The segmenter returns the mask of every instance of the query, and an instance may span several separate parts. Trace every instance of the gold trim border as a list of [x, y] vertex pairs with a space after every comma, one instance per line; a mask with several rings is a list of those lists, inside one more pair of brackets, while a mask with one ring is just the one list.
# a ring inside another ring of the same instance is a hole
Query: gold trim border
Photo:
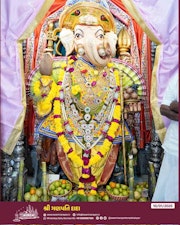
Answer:
[[131, 0], [122, 0], [123, 3], [132, 16], [143, 30], [147, 35], [150, 39], [152, 41], [156, 43], [157, 45], [155, 56], [154, 66], [153, 66], [151, 83], [150, 98], [151, 109], [152, 111], [155, 128], [157, 133], [159, 137], [161, 142], [163, 142], [166, 131], [162, 117], [160, 113], [159, 104], [158, 106], [157, 89], [157, 82], [156, 75], [158, 70], [160, 58], [160, 55], [163, 49], [162, 43], [160, 41], [153, 33], [143, 19], [133, 1]]
[[12, 131], [5, 145], [2, 149], [4, 152], [10, 155], [11, 155], [21, 134], [23, 129], [25, 116], [26, 110], [26, 99], [25, 80], [24, 65], [23, 58], [22, 40], [27, 39], [34, 30], [39, 23], [43, 18], [48, 11], [52, 4], [53, 4], [54, 0], [49, 0], [43, 2], [42, 6], [36, 16], [24, 32], [17, 41], [17, 47], [19, 55], [20, 67], [20, 74], [22, 81], [21, 87], [22, 93], [22, 97], [21, 101], [23, 108], [22, 112], [20, 114]]

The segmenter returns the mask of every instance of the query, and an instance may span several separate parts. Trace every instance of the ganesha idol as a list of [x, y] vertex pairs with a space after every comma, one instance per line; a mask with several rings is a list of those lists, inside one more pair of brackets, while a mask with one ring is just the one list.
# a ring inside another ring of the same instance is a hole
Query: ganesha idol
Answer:
[[[118, 156], [119, 146], [122, 142], [122, 132], [124, 129], [124, 137], [132, 140], [130, 132], [126, 124], [122, 129], [123, 88], [135, 85], [139, 100], [143, 94], [143, 88], [142, 81], [134, 71], [128, 65], [117, 59], [113, 59], [116, 53], [117, 36], [114, 19], [109, 10], [105, 4], [90, 1], [86, 2], [79, 2], [73, 5], [67, 5], [65, 9], [61, 14], [59, 20], [60, 40], [64, 47], [66, 52], [66, 57], [61, 57], [57, 59], [53, 58], [49, 55], [45, 55], [41, 62], [39, 69], [33, 76], [31, 80], [30, 88], [37, 114], [42, 119], [38, 129], [41, 134], [57, 139], [57, 153], [60, 165], [69, 180], [78, 185], [78, 194], [84, 194], [87, 186], [90, 190], [90, 194], [96, 194], [98, 186], [106, 183], [110, 177], [115, 165]], [[133, 79], [129, 79], [132, 74]]]

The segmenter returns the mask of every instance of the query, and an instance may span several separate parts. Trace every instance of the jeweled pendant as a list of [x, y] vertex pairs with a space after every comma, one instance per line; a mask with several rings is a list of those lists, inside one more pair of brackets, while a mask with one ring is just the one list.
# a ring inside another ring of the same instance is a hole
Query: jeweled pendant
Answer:
[[[93, 128], [94, 130], [94, 124], [90, 123], [89, 125], [88, 123], [88, 128], [92, 130]], [[91, 120], [91, 122], [92, 122], [92, 121]]]
[[84, 117], [85, 120], [88, 121], [91, 119], [91, 115], [89, 114], [85, 114]]
[[89, 129], [85, 129], [85, 133], [87, 134], [91, 134], [91, 130]]
[[[85, 130], [86, 128], [87, 130], [87, 124], [81, 124], [81, 128]], [[85, 122], [85, 121], [84, 120], [84, 122]]]
[[87, 148], [90, 148], [91, 144], [92, 143], [88, 142], [85, 144]]
[[90, 107], [85, 107], [84, 112], [86, 113], [90, 113], [91, 109]]
[[85, 85], [85, 86], [89, 88], [90, 86], [91, 88], [91, 83], [90, 82], [86, 82]]
[[97, 83], [96, 81], [93, 81], [91, 84], [92, 87], [95, 87]]
[[84, 135], [84, 138], [85, 142], [91, 142], [93, 140], [93, 136], [91, 135]]
[[78, 111], [77, 110], [73, 110], [73, 114], [74, 116], [78, 116]]

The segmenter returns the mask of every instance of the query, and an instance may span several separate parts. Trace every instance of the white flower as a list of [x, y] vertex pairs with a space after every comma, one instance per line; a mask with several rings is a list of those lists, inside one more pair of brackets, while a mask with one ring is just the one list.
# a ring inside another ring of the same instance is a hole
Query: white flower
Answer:
[[94, 25], [98, 24], [98, 22], [97, 18], [89, 14], [88, 14], [84, 16], [81, 16], [79, 19], [80, 23], [88, 25]]

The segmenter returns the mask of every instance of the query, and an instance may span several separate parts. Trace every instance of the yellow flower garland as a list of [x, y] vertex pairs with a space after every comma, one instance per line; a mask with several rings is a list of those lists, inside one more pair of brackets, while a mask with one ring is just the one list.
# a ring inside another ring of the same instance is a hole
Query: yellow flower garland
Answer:
[[[62, 146], [64, 151], [67, 155], [69, 159], [70, 159], [79, 166], [85, 169], [90, 169], [94, 164], [98, 163], [101, 159], [111, 148], [112, 144], [111, 140], [115, 138], [116, 133], [119, 127], [119, 123], [121, 112], [120, 101], [120, 97], [118, 97], [115, 107], [112, 120], [109, 128], [107, 134], [111, 139], [109, 140], [107, 137], [98, 151], [94, 156], [89, 159], [89, 162], [86, 166], [80, 156], [78, 156], [75, 150], [71, 148], [70, 144], [65, 136], [63, 122], [61, 118], [62, 113], [61, 112], [61, 104], [59, 96], [60, 96], [61, 86], [65, 73], [61, 69], [59, 75], [57, 84], [52, 80], [51, 90], [48, 95], [43, 98], [38, 102], [37, 107], [38, 113], [43, 116], [51, 111], [52, 103], [54, 99], [53, 106], [54, 119], [55, 129], [56, 134], [57, 132], [58, 140]], [[40, 81], [35, 79], [33, 90], [34, 94], [37, 98], [41, 98]], [[91, 183], [92, 191], [91, 189], [90, 194], [97, 194], [96, 190], [97, 186], [96, 180]], [[78, 193], [85, 195], [84, 188], [84, 183], [79, 180], [79, 188]], [[120, 87], [119, 72], [115, 69], [114, 74], [117, 86]], [[89, 178], [89, 174], [82, 173], [82, 178]], [[73, 92], [78, 93], [79, 91], [78, 86], [74, 88]], [[107, 67], [109, 68], [113, 67], [113, 63], [108, 63]], [[67, 61], [69, 65], [75, 61], [71, 59]], [[60, 67], [64, 69], [66, 65], [65, 63]]]
[[37, 99], [39, 99], [39, 101], [37, 103], [37, 112], [39, 116], [44, 116], [50, 113], [50, 112], [52, 108], [52, 102], [56, 95], [57, 91], [57, 85], [54, 81], [50, 76], [42, 76], [43, 82], [48, 84], [48, 83], [52, 82], [50, 91], [46, 97], [46, 95], [42, 96], [41, 85], [41, 81], [39, 80], [34, 81], [34, 83], [32, 83], [32, 92]]
[[[59, 97], [59, 93], [62, 87], [58, 86], [57, 91], [57, 96], [56, 94], [57, 100], [55, 97], [54, 104], [54, 113], [55, 119], [54, 117], [55, 126], [55, 130], [57, 134], [61, 134], [61, 133], [63, 134], [59, 136], [58, 139], [62, 146], [65, 153], [67, 154], [68, 152], [71, 148], [68, 141], [63, 132], [64, 132], [64, 128], [63, 127], [61, 117], [58, 115], [61, 115], [61, 110]], [[74, 152], [76, 151], [72, 151], [72, 152], [68, 154], [68, 156], [72, 161], [76, 162], [79, 166], [83, 166], [83, 160]], [[58, 116], [60, 117], [56, 117], [56, 115]]]
[[53, 81], [52, 84], [51, 89], [48, 95], [42, 99], [42, 100], [38, 102], [37, 107], [37, 111], [40, 116], [43, 116], [49, 114], [52, 108], [52, 102], [56, 95], [57, 84]]
[[[97, 154], [90, 158], [88, 165], [83, 165], [83, 160], [76, 154], [75, 150], [71, 148], [68, 141], [63, 132], [64, 132], [63, 126], [62, 124], [62, 120], [60, 116], [61, 114], [61, 105], [59, 97], [60, 89], [61, 91], [61, 86], [59, 85], [54, 103], [54, 112], [55, 120], [54, 118], [56, 133], [60, 135], [58, 135], [58, 139], [61, 144], [63, 148], [65, 153], [68, 154], [68, 158], [69, 158], [75, 163], [84, 168], [89, 168], [93, 165], [99, 162], [101, 158], [102, 157], [109, 151], [113, 143], [106, 138], [105, 139], [100, 149], [97, 153]], [[116, 122], [112, 121], [108, 131], [107, 134], [108, 135], [114, 139], [119, 126], [120, 125]], [[113, 117], [113, 119], [118, 120], [120, 119], [121, 110], [120, 105], [120, 99], [118, 96], [118, 103], [115, 107]], [[85, 194], [84, 190], [84, 184], [81, 182], [79, 182], [79, 189], [78, 193], [81, 194]], [[114, 75], [115, 75], [116, 84], [120, 87], [120, 82], [119, 75], [120, 74], [115, 71]], [[96, 189], [97, 185], [96, 181], [93, 181], [91, 185]], [[83, 179], [84, 178], [88, 178], [90, 176], [87, 174], [82, 174]], [[96, 190], [92, 190], [91, 189], [90, 194], [97, 194]], [[111, 64], [108, 65], [109, 68], [113, 66], [112, 62]], [[59, 81], [62, 83], [62, 80]]]
[[40, 96], [41, 98], [41, 94], [40, 85], [41, 85], [40, 80], [38, 80], [34, 82], [34, 84], [32, 92], [34, 93], [35, 97], [39, 98]]

